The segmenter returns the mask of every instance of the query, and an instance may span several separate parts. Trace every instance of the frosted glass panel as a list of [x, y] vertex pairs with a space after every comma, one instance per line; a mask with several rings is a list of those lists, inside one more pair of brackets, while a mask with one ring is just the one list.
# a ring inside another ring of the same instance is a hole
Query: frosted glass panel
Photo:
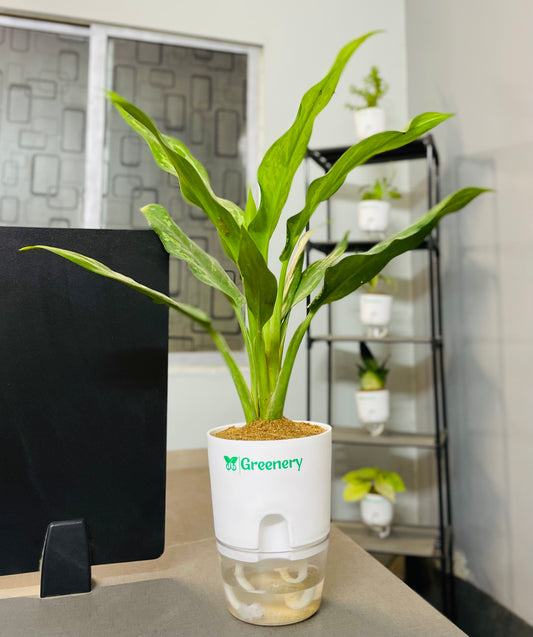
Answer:
[[0, 26], [0, 93], [2, 107], [0, 113], [0, 225], [47, 227], [45, 226], [73, 227], [82, 225], [83, 196], [85, 164], [85, 140], [88, 58], [88, 38]]
[[[151, 117], [162, 131], [183, 141], [208, 170], [214, 192], [243, 206], [245, 201], [245, 170], [243, 152], [245, 145], [247, 55], [120, 39], [111, 39], [109, 48], [112, 89], [137, 105]], [[240, 285], [233, 264], [225, 257], [216, 233], [202, 211], [186, 202], [182, 197], [176, 180], [160, 170], [156, 165], [145, 143], [126, 124], [113, 108], [108, 107], [106, 119], [106, 162], [104, 192], [104, 224], [110, 228], [146, 228], [147, 224], [139, 208], [150, 203], [162, 204], [187, 234], [222, 262], [232, 277]], [[212, 317], [215, 328], [223, 332], [231, 347], [242, 346], [238, 325], [225, 298], [193, 277], [183, 262], [171, 260], [171, 295], [177, 299], [202, 308]], [[171, 312], [170, 326], [171, 348], [175, 350], [193, 351], [213, 348], [211, 340], [201, 328], [186, 318]], [[72, 126], [76, 124], [75, 116], [71, 114]]]

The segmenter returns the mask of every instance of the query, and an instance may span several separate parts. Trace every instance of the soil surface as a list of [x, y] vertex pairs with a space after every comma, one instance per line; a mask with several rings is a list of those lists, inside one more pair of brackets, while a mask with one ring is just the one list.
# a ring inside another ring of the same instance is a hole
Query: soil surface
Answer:
[[235, 440], [249, 440], [253, 441], [268, 440], [279, 440], [306, 437], [320, 434], [325, 431], [323, 427], [304, 422], [297, 422], [284, 417], [272, 421], [260, 420], [249, 423], [241, 427], [236, 427], [232, 426], [212, 435], [221, 438]]

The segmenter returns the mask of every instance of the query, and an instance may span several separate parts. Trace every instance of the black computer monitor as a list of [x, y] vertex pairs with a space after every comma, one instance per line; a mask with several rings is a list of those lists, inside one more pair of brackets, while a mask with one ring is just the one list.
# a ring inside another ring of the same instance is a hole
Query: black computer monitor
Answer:
[[157, 305], [130, 288], [91, 273], [51, 253], [40, 250], [18, 252], [20, 246], [46, 244], [77, 251], [93, 257], [151, 287], [168, 292], [168, 256], [153, 231], [131, 231], [1, 227], [0, 238], [0, 575], [37, 571], [48, 523], [79, 518], [86, 520], [92, 564], [150, 559], [159, 556], [164, 550], [166, 442], [166, 405], [168, 354], [168, 312], [166, 306]]

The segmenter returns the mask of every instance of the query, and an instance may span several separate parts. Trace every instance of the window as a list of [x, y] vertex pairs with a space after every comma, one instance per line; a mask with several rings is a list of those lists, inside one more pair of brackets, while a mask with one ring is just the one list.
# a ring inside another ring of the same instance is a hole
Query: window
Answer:
[[[235, 281], [239, 276], [221, 249], [216, 233], [203, 213], [183, 200], [177, 182], [157, 167], [144, 143], [106, 102], [103, 89], [112, 89], [142, 108], [165, 133], [182, 139], [208, 170], [215, 193], [243, 205], [256, 158], [258, 49], [97, 25], [84, 27], [0, 17], [0, 91], [3, 105], [0, 114], [0, 224], [9, 225], [126, 228], [146, 228], [140, 207], [149, 203], [161, 203], [188, 235], [221, 261]], [[234, 349], [242, 344], [237, 323], [225, 298], [195, 280], [184, 263], [171, 259], [171, 295], [206, 310]], [[170, 329], [171, 351], [195, 351], [212, 349], [210, 338], [197, 326], [172, 311]]]
[[85, 144], [89, 43], [87, 29], [71, 28], [59, 30], [54, 26], [54, 30], [44, 31], [0, 26], [0, 80], [2, 99], [0, 114], [0, 155], [1, 167], [0, 222], [5, 225], [52, 226], [82, 226], [85, 164]]

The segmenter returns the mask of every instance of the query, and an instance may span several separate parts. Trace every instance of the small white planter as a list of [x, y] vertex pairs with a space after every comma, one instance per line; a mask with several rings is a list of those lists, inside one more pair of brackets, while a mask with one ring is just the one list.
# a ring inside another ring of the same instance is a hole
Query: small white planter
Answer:
[[375, 532], [376, 532], [381, 539], [386, 538], [390, 533], [391, 525], [393, 518], [394, 507], [392, 502], [380, 494], [369, 493], [361, 501], [361, 515], [363, 522]]
[[376, 293], [365, 293], [360, 295], [360, 318], [362, 325], [367, 326], [367, 337], [372, 338], [384, 338], [388, 333], [388, 328], [391, 318], [392, 302], [393, 298], [392, 295]]
[[385, 111], [380, 107], [369, 107], [354, 111], [354, 115], [356, 134], [359, 140], [363, 139], [377, 133], [385, 131]]
[[358, 224], [360, 229], [365, 232], [375, 232], [384, 233], [388, 227], [389, 218], [390, 202], [376, 199], [361, 200], [358, 204]]
[[215, 533], [221, 564], [225, 595], [229, 611], [238, 618], [249, 623], [268, 625], [290, 624], [305, 619], [317, 611], [321, 601], [330, 524], [331, 472], [331, 426], [321, 424], [325, 433], [297, 439], [264, 441], [229, 440], [215, 437], [210, 434], [226, 427], [220, 427], [208, 432], [208, 451]]
[[383, 389], [381, 390], [356, 390], [356, 403], [359, 419], [363, 425], [372, 436], [377, 436], [382, 433], [390, 415], [389, 400], [389, 390]]

